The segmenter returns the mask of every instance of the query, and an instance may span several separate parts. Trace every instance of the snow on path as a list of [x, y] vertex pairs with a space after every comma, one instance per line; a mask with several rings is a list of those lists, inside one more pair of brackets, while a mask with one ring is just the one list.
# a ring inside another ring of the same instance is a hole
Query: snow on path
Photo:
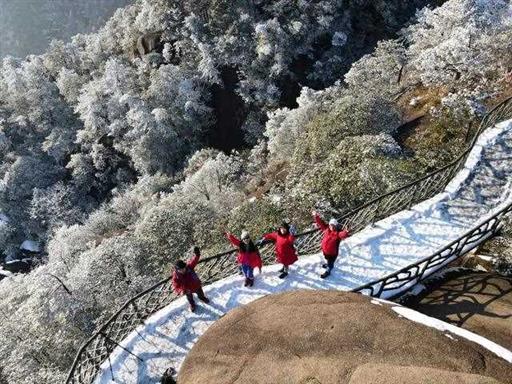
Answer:
[[340, 246], [341, 256], [331, 276], [324, 280], [319, 278], [321, 258], [320, 254], [300, 258], [291, 268], [291, 273], [284, 281], [277, 277], [278, 265], [264, 267], [262, 275], [257, 275], [254, 288], [242, 287], [243, 277], [238, 275], [230, 276], [203, 288], [212, 302], [208, 305], [200, 303], [196, 313], [189, 313], [186, 299], [181, 297], [150, 317], [122, 342], [122, 346], [139, 358], [118, 347], [102, 366], [101, 371], [96, 379], [95, 383], [158, 383], [164, 371], [170, 366], [178, 370], [189, 350], [210, 325], [230, 310], [272, 293], [300, 289], [325, 289], [350, 290], [391, 273], [428, 256], [455, 239], [496, 210], [510, 201], [512, 174], [512, 121], [507, 121], [487, 130], [481, 135], [466, 162], [465, 166], [448, 185], [444, 192], [405, 211], [397, 213], [366, 228], [347, 239]]

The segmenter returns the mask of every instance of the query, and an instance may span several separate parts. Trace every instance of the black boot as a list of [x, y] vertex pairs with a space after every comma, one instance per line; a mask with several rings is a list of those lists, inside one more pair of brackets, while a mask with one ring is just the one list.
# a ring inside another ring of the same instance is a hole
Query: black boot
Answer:
[[196, 292], [196, 295], [197, 293], [199, 299], [205, 303], [207, 303], [207, 305], [210, 301], [205, 295], [203, 290], [201, 289], [203, 288], [199, 288]]
[[245, 278], [244, 287], [245, 287], [249, 286], [250, 282], [249, 284], [249, 279], [247, 278]]
[[248, 279], [248, 286], [252, 287], [254, 284], [254, 278], [250, 279], [252, 278]]
[[327, 270], [319, 276], [323, 279], [324, 279], [328, 277], [330, 275], [331, 271], [332, 270], [328, 269]]
[[284, 279], [288, 274], [288, 272], [283, 270], [279, 276], [280, 279]]
[[328, 268], [328, 264], [326, 263], [325, 263], [321, 265], [322, 268], [327, 269]]

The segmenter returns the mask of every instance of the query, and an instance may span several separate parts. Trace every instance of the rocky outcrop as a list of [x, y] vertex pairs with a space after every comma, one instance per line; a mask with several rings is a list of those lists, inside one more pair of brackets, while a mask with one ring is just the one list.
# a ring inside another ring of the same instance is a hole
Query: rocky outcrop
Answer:
[[148, 33], [140, 36], [137, 40], [136, 47], [138, 52], [141, 57], [151, 52], [157, 52], [161, 53], [162, 49], [161, 42], [161, 32], [154, 32], [152, 33]]
[[267, 296], [241, 308], [232, 311], [209, 328], [189, 353], [180, 371], [178, 378], [178, 384], [207, 383], [211, 384], [246, 383], [356, 384], [369, 383], [439, 383], [458, 382], [470, 384], [483, 383], [508, 383], [512, 373], [512, 365], [482, 347], [457, 337], [451, 338], [436, 330], [400, 317], [388, 306], [358, 294], [334, 291], [295, 291], [287, 293]]

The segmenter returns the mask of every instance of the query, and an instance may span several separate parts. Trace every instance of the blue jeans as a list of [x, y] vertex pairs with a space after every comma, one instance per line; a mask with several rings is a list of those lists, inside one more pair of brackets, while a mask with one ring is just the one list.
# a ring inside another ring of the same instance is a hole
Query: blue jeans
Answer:
[[253, 279], [254, 278], [253, 273], [253, 269], [250, 265], [242, 264], [242, 270], [245, 277], [249, 279]]

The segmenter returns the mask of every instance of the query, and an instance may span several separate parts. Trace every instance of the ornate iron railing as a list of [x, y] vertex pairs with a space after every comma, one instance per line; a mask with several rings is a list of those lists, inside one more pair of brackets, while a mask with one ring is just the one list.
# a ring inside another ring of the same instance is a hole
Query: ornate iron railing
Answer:
[[374, 297], [391, 298], [398, 296], [411, 287], [431, 274], [465, 254], [479, 245], [480, 243], [493, 236], [500, 228], [503, 218], [512, 211], [512, 203], [510, 203], [478, 225], [465, 233], [457, 239], [443, 247], [432, 255], [412, 264], [384, 277], [354, 289], [351, 291], [364, 293]]
[[[149, 316], [172, 302], [176, 297], [169, 284], [169, 278], [157, 283], [129, 300], [82, 345], [77, 354], [68, 375], [66, 382], [80, 384], [92, 382], [97, 374], [101, 365], [120, 342]], [[380, 196], [354, 209], [339, 219], [341, 225], [348, 227], [354, 233], [375, 222], [432, 197], [443, 190], [453, 176], [465, 162], [478, 137], [483, 130], [494, 125], [498, 122], [512, 117], [512, 96], [496, 106], [483, 118], [470, 145], [458, 158], [441, 168], [402, 187]], [[468, 233], [433, 255], [386, 277], [357, 288], [353, 291], [366, 292], [374, 297], [391, 294], [409, 284], [415, 283], [432, 270], [467, 252], [467, 247], [488, 235], [494, 233], [502, 217], [512, 209], [508, 206], [473, 231]], [[204, 283], [208, 284], [238, 272], [234, 259], [235, 249], [220, 254], [202, 259], [195, 269]], [[306, 255], [319, 252], [321, 232], [315, 229], [297, 235], [296, 244], [299, 255]], [[265, 244], [259, 249], [265, 265], [271, 264], [274, 259], [274, 244]]]

